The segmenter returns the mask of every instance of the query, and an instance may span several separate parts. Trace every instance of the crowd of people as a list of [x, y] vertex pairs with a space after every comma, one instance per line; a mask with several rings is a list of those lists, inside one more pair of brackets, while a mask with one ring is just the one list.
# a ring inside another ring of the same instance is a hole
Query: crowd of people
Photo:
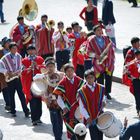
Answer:
[[[17, 92], [19, 98], [26, 118], [31, 117], [31, 122], [34, 127], [42, 123], [41, 119], [42, 113], [42, 101], [45, 102], [49, 111], [55, 140], [61, 140], [63, 132], [63, 121], [66, 126], [68, 139], [73, 140], [84, 140], [87, 133], [85, 127], [86, 125], [89, 129], [91, 140], [103, 140], [103, 133], [96, 127], [98, 116], [103, 113], [103, 108], [105, 107], [106, 101], [112, 99], [111, 95], [112, 79], [114, 69], [115, 59], [116, 40], [115, 38], [114, 25], [116, 21], [113, 12], [113, 2], [109, 0], [103, 0], [102, 20], [99, 20], [97, 6], [93, 5], [92, 0], [87, 0], [87, 6], [82, 9], [79, 17], [84, 20], [87, 30], [91, 32], [89, 33], [84, 32], [78, 22], [72, 22], [71, 26], [67, 27], [66, 30], [63, 21], [59, 21], [57, 24], [57, 29], [54, 29], [54, 21], [52, 20], [48, 21], [48, 15], [41, 15], [41, 24], [29, 26], [25, 24], [23, 16], [17, 16], [17, 25], [14, 25], [10, 34], [10, 38], [4, 36], [1, 41], [0, 58], [0, 86], [5, 104], [5, 110], [11, 113], [11, 117], [16, 117], [15, 93]], [[127, 52], [125, 57], [123, 79], [123, 83], [128, 85], [135, 98], [136, 104], [136, 110], [139, 117], [140, 117], [140, 95], [139, 97], [140, 90], [139, 86], [140, 80], [139, 81], [140, 65], [139, 63], [140, 57], [139, 43], [140, 39], [137, 37], [133, 37], [131, 41], [132, 47]], [[43, 80], [44, 78], [47, 82], [45, 83], [47, 88], [44, 95], [38, 95], [31, 90], [32, 84], [34, 82]], [[126, 129], [126, 119], [125, 121], [125, 128], [123, 131], [120, 139], [122, 140], [126, 138], [125, 132], [130, 133]], [[37, 76], [41, 74], [41, 78]]]

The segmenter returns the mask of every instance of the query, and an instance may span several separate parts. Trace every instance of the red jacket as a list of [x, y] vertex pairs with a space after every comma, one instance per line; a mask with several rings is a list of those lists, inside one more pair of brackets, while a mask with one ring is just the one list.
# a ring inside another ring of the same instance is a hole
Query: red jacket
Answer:
[[[31, 99], [32, 98], [31, 95], [30, 89], [31, 87], [33, 71], [31, 70], [29, 71], [28, 69], [31, 65], [32, 61], [31, 63], [31, 60], [27, 57], [22, 60], [23, 68], [22, 74], [21, 76], [21, 80], [23, 88], [23, 91], [26, 96], [26, 102], [28, 103]], [[39, 56], [38, 55], [34, 61], [37, 63], [38, 67], [38, 69], [36, 68], [35, 67], [34, 74], [41, 73], [40, 70], [43, 66], [44, 68], [43, 62], [44, 64], [44, 59], [41, 57]]]
[[[20, 31], [19, 28], [19, 24], [17, 24], [13, 30], [12, 35], [11, 35], [13, 39], [13, 41], [15, 41], [18, 45], [18, 51], [20, 54], [21, 49], [23, 49], [23, 42], [22, 38], [23, 36]], [[23, 27], [24, 25], [24, 32], [25, 34], [28, 30], [28, 26], [24, 24]], [[27, 44], [26, 46], [28, 46]]]
[[69, 33], [69, 37], [68, 35], [69, 39], [75, 39], [74, 48], [72, 60], [73, 65], [74, 65], [75, 70], [76, 72], [77, 64], [84, 65], [84, 56], [83, 55], [79, 53], [79, 49], [81, 45], [86, 39], [82, 37], [83, 38], [75, 38], [77, 37], [73, 34], [75, 33], [71, 33], [70, 35]]
[[[129, 49], [127, 53], [124, 61], [124, 65], [125, 65], [135, 59], [134, 49], [133, 51], [133, 49]], [[131, 86], [132, 84], [132, 82], [128, 76], [128, 74], [127, 73], [123, 73], [122, 82], [124, 84], [128, 86]]]
[[40, 23], [38, 26], [37, 24], [36, 31], [36, 44], [38, 55], [42, 56], [43, 55], [50, 54], [54, 54], [54, 46], [52, 40], [52, 36], [54, 32], [54, 30], [52, 27], [50, 31], [46, 28], [42, 28]]

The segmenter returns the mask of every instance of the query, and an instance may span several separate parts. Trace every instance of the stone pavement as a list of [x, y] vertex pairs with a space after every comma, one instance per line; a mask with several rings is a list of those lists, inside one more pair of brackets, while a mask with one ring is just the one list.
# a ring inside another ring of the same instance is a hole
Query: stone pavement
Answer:
[[[44, 103], [43, 108], [43, 112], [42, 121], [44, 122], [42, 125], [35, 127], [32, 126], [30, 120], [24, 118], [24, 114], [21, 111], [20, 103], [16, 99], [17, 105], [17, 110], [18, 110], [16, 118], [11, 118], [9, 114], [4, 112], [4, 109], [2, 96], [0, 93], [0, 127], [4, 134], [4, 140], [27, 140], [31, 139], [34, 140], [39, 139], [46, 140], [53, 140], [52, 130], [48, 111]], [[116, 51], [116, 59], [114, 75], [121, 78], [122, 72], [123, 60], [122, 51], [121, 51], [124, 46], [129, 44], [131, 37], [136, 36], [140, 36], [140, 8], [131, 8], [128, 2], [126, 1], [114, 0], [114, 11], [117, 22], [115, 25], [117, 42], [118, 51]], [[39, 11], [37, 19], [33, 22], [24, 21], [29, 25], [36, 24], [40, 22], [40, 16], [45, 13], [49, 15], [49, 19], [53, 19], [57, 22], [60, 20], [64, 21], [65, 26], [69, 26], [72, 21], [78, 21], [82, 27], [84, 25], [83, 21], [78, 16], [81, 10], [85, 5], [85, 0], [58, 0], [60, 1], [54, 0], [36, 0], [39, 7]], [[135, 105], [133, 96], [129, 92], [128, 88], [123, 85], [117, 83], [113, 83], [113, 89], [112, 93], [113, 99], [112, 101], [108, 103], [106, 110], [110, 110], [123, 121], [124, 117], [128, 115], [129, 122], [130, 124], [137, 121], [138, 119], [136, 116]], [[7, 0], [4, 4], [5, 17], [7, 21], [4, 25], [0, 24], [0, 41], [3, 36], [9, 36], [9, 31], [16, 22], [16, 18], [19, 10], [21, 7], [23, 0]], [[102, 4], [100, 2], [98, 6], [99, 12], [99, 17], [101, 17], [101, 8]], [[66, 130], [64, 126], [64, 134], [63, 139], [65, 140], [65, 134]], [[89, 135], [87, 135], [87, 140], [89, 140]], [[109, 140], [106, 137], [105, 140]], [[114, 139], [112, 140], [117, 140], [118, 138]]]
[[[31, 120], [24, 117], [24, 113], [22, 112], [20, 103], [18, 99], [16, 94], [16, 103], [17, 117], [13, 118], [11, 118], [10, 114], [4, 111], [4, 104], [2, 96], [2, 94], [0, 94], [0, 128], [3, 132], [4, 136], [4, 140], [31, 140], [29, 139], [36, 140], [54, 140], [52, 132], [52, 126], [50, 120], [48, 109], [47, 109], [45, 104], [43, 102], [43, 113], [42, 118], [43, 124], [39, 126], [33, 127], [31, 124]], [[110, 102], [109, 100], [105, 109], [106, 110], [113, 112], [115, 116], [121, 120], [123, 122], [125, 116], [127, 116], [129, 120], [129, 124], [131, 124], [137, 121], [138, 121], [138, 117], [136, 115], [134, 99], [133, 95], [130, 94], [128, 88], [125, 86], [118, 83], [113, 83], [112, 96], [113, 98]], [[66, 140], [66, 130], [64, 125], [64, 133], [63, 140]], [[89, 135], [89, 133], [88, 132], [87, 139], [88, 140], [90, 140]], [[118, 138], [113, 138], [109, 140], [115, 140], [118, 140]], [[104, 140], [108, 140], [110, 138], [106, 138], [105, 136]]]
[[[140, 36], [140, 32], [139, 34], [140, 28], [140, 8], [131, 8], [131, 5], [126, 1], [117, 0], [113, 0], [114, 6], [114, 13], [117, 21], [115, 25], [116, 32], [117, 48], [120, 49], [116, 51], [116, 59], [114, 75], [121, 78], [122, 76], [123, 63], [123, 59], [122, 50], [124, 46], [129, 45], [130, 45], [130, 39], [134, 36]], [[54, 0], [35, 0], [38, 4], [39, 11], [38, 16], [36, 20], [32, 22], [25, 21], [25, 23], [29, 24], [30, 25], [34, 24], [35, 25], [39, 23], [40, 21], [40, 16], [43, 14], [47, 14], [49, 18], [55, 20], [56, 23], [61, 20], [65, 22], [65, 26], [70, 26], [72, 21], [78, 21], [85, 31], [86, 29], [84, 26], [84, 22], [80, 19], [79, 14], [82, 9], [86, 4], [85, 0], [58, 0], [60, 1]], [[3, 36], [8, 36], [9, 32], [12, 27], [16, 22], [16, 18], [18, 14], [18, 12], [21, 7], [24, 0], [14, 0], [14, 2], [11, 0], [7, 0], [4, 4], [5, 18], [8, 22], [4, 24], [0, 24], [0, 41]], [[99, 12], [99, 17], [101, 17], [102, 0], [99, 0], [98, 8]]]

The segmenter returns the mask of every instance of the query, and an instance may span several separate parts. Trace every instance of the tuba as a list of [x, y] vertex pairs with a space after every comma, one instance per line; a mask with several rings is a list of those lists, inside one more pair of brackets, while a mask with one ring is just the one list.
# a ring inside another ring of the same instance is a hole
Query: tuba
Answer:
[[19, 11], [19, 16], [23, 16], [24, 17], [28, 20], [31, 21], [35, 20], [36, 16], [37, 18], [38, 12], [38, 7], [36, 2], [34, 1], [36, 0], [25, 0], [23, 3], [22, 7]]

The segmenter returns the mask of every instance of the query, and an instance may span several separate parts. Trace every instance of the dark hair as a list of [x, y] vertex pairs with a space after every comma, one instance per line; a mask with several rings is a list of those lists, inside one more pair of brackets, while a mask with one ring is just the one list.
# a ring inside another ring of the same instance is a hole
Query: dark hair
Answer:
[[81, 136], [80, 136], [77, 134], [75, 134], [76, 138], [76, 140], [85, 140], [86, 134]]
[[25, 18], [22, 16], [18, 16], [17, 19], [17, 21], [22, 20]]
[[28, 51], [29, 50], [36, 50], [36, 49], [31, 43], [27, 48], [26, 50]]
[[93, 29], [94, 33], [98, 28], [100, 28], [102, 27], [98, 24], [94, 26]]
[[57, 24], [59, 27], [59, 25], [63, 25], [65, 24], [61, 21], [60, 20]]
[[53, 57], [47, 57], [45, 60], [45, 62], [46, 66], [50, 64], [54, 64], [55, 66], [55, 61]]
[[66, 31], [68, 30], [72, 30], [72, 27], [68, 27], [67, 26]]
[[134, 52], [136, 56], [137, 55], [140, 54], [140, 50], [139, 49]]
[[78, 25], [79, 27], [79, 23], [77, 22], [73, 22], [71, 25], [72, 28], [75, 28], [73, 27]]
[[133, 37], [131, 40], [131, 44], [133, 45], [135, 43], [140, 41], [140, 39], [137, 37]]
[[64, 65], [64, 70], [65, 74], [66, 72], [69, 68], [72, 68], [74, 71], [74, 66], [70, 63], [68, 63]]
[[85, 71], [84, 75], [85, 79], [90, 75], [91, 75], [95, 76], [94, 71], [91, 69], [89, 69]]
[[44, 15], [41, 16], [41, 20], [43, 18], [47, 18], [48, 20], [48, 16], [44, 14]]
[[10, 51], [12, 48], [13, 47], [18, 45], [14, 42], [11, 42], [9, 46]]

